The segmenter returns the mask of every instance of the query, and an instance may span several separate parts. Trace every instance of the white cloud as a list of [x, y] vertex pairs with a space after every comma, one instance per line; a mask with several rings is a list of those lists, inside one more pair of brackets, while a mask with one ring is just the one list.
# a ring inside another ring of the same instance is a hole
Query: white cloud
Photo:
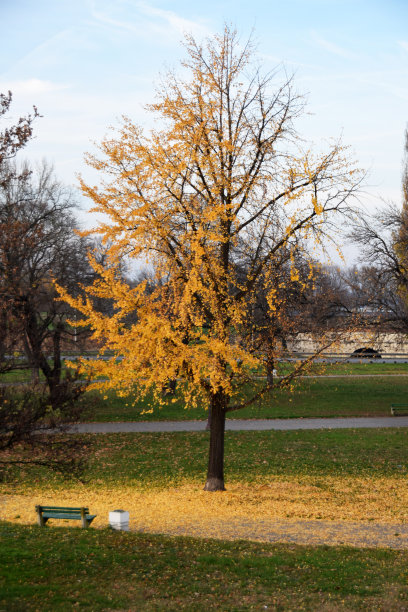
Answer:
[[208, 36], [210, 33], [209, 29], [201, 23], [186, 19], [178, 15], [172, 11], [165, 10], [154, 7], [144, 2], [138, 2], [137, 5], [143, 14], [155, 17], [158, 17], [164, 21], [175, 30], [182, 34], [188, 32], [198, 36]]
[[406, 51], [408, 52], [408, 41], [399, 41], [399, 45]]
[[46, 93], [68, 89], [70, 86], [66, 84], [56, 83], [50, 81], [31, 78], [32, 79], [0, 82], [0, 91], [12, 90], [13, 94], [24, 95], [39, 94]]
[[68, 41], [73, 45], [78, 45], [78, 41], [73, 39], [73, 31], [69, 29], [64, 29], [49, 37], [44, 39], [37, 45], [30, 49], [22, 56], [18, 56], [15, 62], [10, 64], [2, 74], [2, 79], [7, 75], [16, 74], [14, 73], [23, 71], [24, 75], [28, 72], [35, 72], [36, 68], [40, 68], [43, 72], [46, 67], [58, 64], [61, 60], [62, 49], [66, 50]]
[[[212, 32], [201, 22], [195, 21], [184, 18], [173, 11], [161, 9], [150, 5], [146, 2], [126, 2], [115, 4], [109, 3], [106, 8], [102, 7], [100, 2], [91, 2], [91, 9], [92, 17], [98, 22], [112, 27], [118, 29], [140, 34], [148, 34], [154, 31], [156, 35], [160, 33], [165, 36], [172, 32], [179, 35], [187, 32], [199, 37], [207, 36]], [[125, 13], [121, 19], [117, 14], [113, 14], [108, 11], [113, 8], [117, 9], [126, 4], [127, 5]], [[131, 20], [129, 8], [136, 12]]]
[[357, 58], [356, 54], [352, 53], [347, 49], [340, 46], [332, 42], [327, 40], [320, 37], [314, 32], [312, 32], [312, 40], [319, 46], [328, 52], [339, 57], [347, 59], [355, 59]]

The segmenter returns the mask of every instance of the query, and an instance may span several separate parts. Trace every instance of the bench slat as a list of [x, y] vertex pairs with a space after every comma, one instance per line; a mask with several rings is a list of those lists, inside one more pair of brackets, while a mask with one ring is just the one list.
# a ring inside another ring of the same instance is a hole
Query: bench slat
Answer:
[[66, 507], [46, 506], [40, 506], [41, 510], [46, 511], [56, 511], [79, 512], [84, 508], [85, 511], [89, 511], [89, 508], [84, 507]]
[[48, 512], [43, 512], [42, 515], [45, 518], [57, 518], [72, 519], [76, 519], [80, 520], [82, 515], [78, 514], [59, 513], [55, 512], [54, 513]]
[[[74, 519], [81, 520], [81, 517], [82, 518], [80, 514], [75, 514], [55, 513], [42, 513], [43, 518], [54, 518], [68, 519], [76, 520]], [[88, 520], [92, 519], [96, 517], [96, 515], [93, 515], [85, 514], [85, 518]]]

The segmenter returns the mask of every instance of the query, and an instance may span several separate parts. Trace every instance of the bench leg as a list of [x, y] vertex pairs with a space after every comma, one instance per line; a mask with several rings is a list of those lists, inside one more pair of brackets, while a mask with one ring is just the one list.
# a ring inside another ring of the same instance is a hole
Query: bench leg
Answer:
[[81, 518], [82, 528], [87, 528], [88, 526], [88, 522], [86, 518], [85, 509], [83, 508], [81, 508]]
[[41, 507], [37, 505], [35, 509], [36, 509], [37, 515], [37, 521], [39, 526], [44, 526], [45, 524], [44, 517], [43, 519]]

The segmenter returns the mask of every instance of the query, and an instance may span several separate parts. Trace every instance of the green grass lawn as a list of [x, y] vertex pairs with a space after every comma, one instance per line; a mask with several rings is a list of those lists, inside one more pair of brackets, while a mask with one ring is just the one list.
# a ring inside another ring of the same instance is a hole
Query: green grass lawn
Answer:
[[[107, 529], [47, 528], [0, 523], [0, 610], [32, 611], [77, 610], [254, 610], [395, 611], [408, 609], [408, 551], [343, 547], [261, 544], [243, 541], [204, 540], [133, 533], [113, 532]], [[408, 431], [404, 429], [227, 432], [225, 452], [226, 485], [235, 483], [263, 485], [274, 478], [313, 478], [314, 485], [330, 495], [325, 478], [396, 478], [405, 487], [408, 470]], [[84, 479], [94, 491], [129, 485], [152, 491], [192, 481], [202, 487], [205, 479], [209, 432], [182, 433], [114, 434], [82, 437], [85, 443], [91, 443], [90, 462]], [[389, 414], [389, 404], [406, 402], [407, 378], [324, 378], [303, 380], [294, 394], [277, 394], [261, 404], [234, 414], [236, 418], [257, 418]], [[204, 411], [184, 411], [181, 400], [149, 415], [139, 416], [143, 406], [132, 407], [112, 394], [106, 402], [97, 393], [94, 420], [205, 419]], [[52, 486], [54, 490], [66, 490], [76, 485], [39, 468], [12, 469], [2, 486], [2, 493], [9, 493]], [[368, 373], [368, 365], [382, 368], [383, 364], [364, 364], [362, 374]]]
[[0, 609], [18, 611], [93, 610], [264, 610], [383, 610], [388, 612], [407, 609], [408, 601], [408, 551], [262, 544], [240, 541], [232, 542], [176, 537], [169, 537], [91, 529], [31, 527], [2, 523], [0, 527]]
[[[360, 362], [354, 363], [341, 362], [333, 363], [315, 363], [310, 366], [309, 374], [314, 375], [375, 375], [398, 374], [408, 374], [408, 363], [379, 363], [374, 360], [370, 361], [361, 360]], [[286, 374], [293, 369], [293, 363], [281, 363], [278, 367], [278, 374]]]
[[[293, 392], [282, 391], [270, 394], [252, 406], [229, 414], [227, 418], [256, 418], [335, 417], [358, 416], [389, 416], [391, 403], [408, 403], [408, 378], [403, 377], [367, 377], [311, 378], [300, 381]], [[192, 420], [208, 418], [205, 408], [186, 410], [181, 397], [176, 395], [177, 401], [161, 407], [153, 406], [153, 414], [140, 414], [150, 407], [149, 401], [138, 401], [134, 406], [131, 398], [127, 400], [117, 397], [113, 391], [103, 395], [93, 392], [86, 395], [83, 401], [91, 408], [84, 413], [83, 420], [100, 422], [119, 421]], [[102, 399], [106, 394], [108, 399]]]
[[[227, 432], [225, 442], [225, 473], [227, 482], [252, 483], [268, 482], [275, 477], [370, 477], [397, 477], [406, 478], [408, 474], [408, 429], [385, 429], [265, 431]], [[162, 488], [169, 485], [174, 486], [189, 479], [200, 485], [205, 481], [209, 436], [208, 432], [187, 432], [183, 433], [102, 434], [97, 436], [86, 435], [81, 436], [85, 443], [92, 443], [89, 466], [84, 479], [96, 487], [127, 485]], [[3, 491], [17, 491], [27, 485], [39, 486], [49, 484], [57, 488], [75, 486], [75, 481], [71, 483], [40, 468], [14, 468], [3, 485]]]
[[[252, 406], [229, 414], [229, 418], [247, 419], [313, 417], [382, 416], [389, 416], [391, 403], [407, 403], [408, 379], [404, 376], [387, 376], [387, 374], [408, 374], [408, 364], [389, 364], [367, 363], [348, 364], [344, 363], [325, 366], [324, 371], [319, 364], [314, 367], [315, 378], [304, 378], [299, 381], [293, 392], [279, 391], [269, 394]], [[100, 422], [123, 421], [188, 420], [206, 420], [207, 414], [204, 406], [186, 411], [182, 397], [178, 393], [174, 404], [169, 397], [168, 404], [160, 408], [149, 399], [134, 402], [134, 398], [125, 399], [119, 397], [113, 392], [104, 393], [90, 392], [82, 400], [88, 409], [84, 411], [83, 420]], [[5, 382], [17, 382], [25, 372], [12, 372], [0, 377]], [[318, 375], [322, 373], [331, 376], [338, 376], [338, 378], [326, 378]], [[245, 397], [249, 396], [251, 389], [246, 388]], [[153, 413], [145, 413], [149, 408], [153, 408]]]
[[[330, 364], [318, 363], [311, 365], [310, 374], [315, 375], [359, 375], [404, 374], [408, 375], [408, 363], [376, 363], [374, 359], [371, 363], [362, 361], [358, 363], [342, 363], [342, 362]], [[31, 378], [31, 371], [28, 369], [22, 369], [0, 374], [0, 382], [30, 382]], [[281, 376], [293, 370], [293, 363], [281, 362], [278, 366], [278, 372]], [[40, 371], [40, 381], [45, 379]]]
[[316, 364], [315, 368], [319, 370], [324, 374], [357, 375], [397, 374], [408, 374], [408, 363], [379, 363], [374, 360], [371, 362], [364, 362], [363, 360], [358, 363], [342, 363], [326, 364], [322, 372], [320, 365]]
[[[77, 610], [264, 610], [381, 610], [389, 612], [408, 609], [408, 551], [343, 547], [285, 545], [161, 536], [96, 529], [82, 530], [73, 526], [44, 528], [0, 522], [0, 610], [32, 611]], [[267, 432], [226, 432], [226, 483], [261, 484], [275, 478], [313, 478], [314, 486], [326, 487], [325, 477], [378, 479], [396, 476], [404, 487], [408, 470], [408, 429], [373, 429], [368, 430], [271, 431]], [[84, 443], [93, 440], [85, 486], [93, 496], [98, 489], [110, 491], [127, 485], [154, 493], [157, 489], [174, 487], [190, 480], [202, 486], [205, 478], [209, 432], [185, 433], [114, 434], [82, 437]], [[4, 494], [22, 491], [27, 486], [40, 492], [42, 486], [64, 491], [75, 485], [40, 469], [24, 469], [11, 473], [1, 489]]]

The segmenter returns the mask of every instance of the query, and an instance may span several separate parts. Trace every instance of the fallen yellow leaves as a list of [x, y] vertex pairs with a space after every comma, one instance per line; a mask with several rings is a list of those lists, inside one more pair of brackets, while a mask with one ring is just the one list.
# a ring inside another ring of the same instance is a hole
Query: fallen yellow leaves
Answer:
[[182, 486], [148, 490], [135, 487], [100, 488], [87, 485], [72, 487], [66, 490], [33, 489], [3, 495], [0, 504], [0, 519], [23, 523], [34, 523], [36, 519], [34, 504], [40, 504], [75, 506], [82, 505], [88, 506], [92, 514], [98, 514], [93, 525], [99, 527], [107, 527], [109, 510], [122, 509], [130, 512], [130, 528], [134, 530], [165, 533], [230, 538], [239, 536], [245, 539], [251, 532], [251, 539], [262, 539], [268, 529], [268, 520], [283, 520], [288, 524], [298, 520], [344, 522], [374, 522], [394, 525], [408, 522], [408, 488], [404, 480], [399, 478], [314, 478], [274, 480], [264, 485], [230, 484], [226, 492], [212, 493], [204, 492], [196, 483], [186, 482]]

